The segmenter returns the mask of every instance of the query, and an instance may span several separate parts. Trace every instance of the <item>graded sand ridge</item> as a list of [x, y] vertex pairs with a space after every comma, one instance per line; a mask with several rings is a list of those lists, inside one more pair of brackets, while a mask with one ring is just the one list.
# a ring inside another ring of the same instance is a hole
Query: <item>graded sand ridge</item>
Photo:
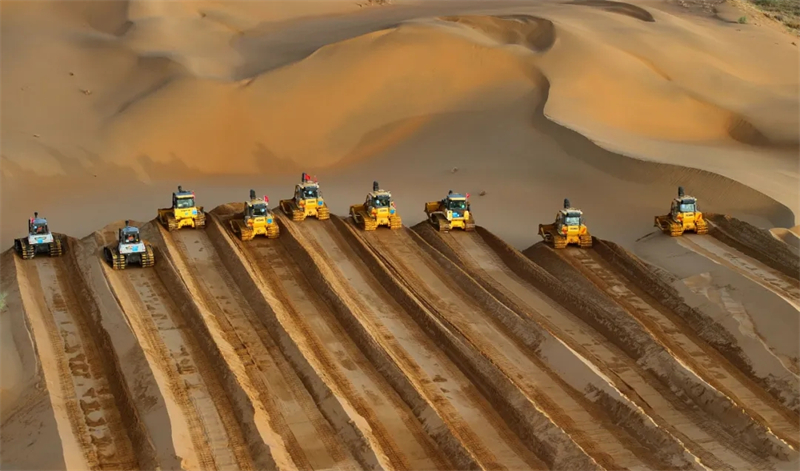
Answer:
[[[645, 264], [616, 245], [596, 239], [594, 248], [554, 250], [540, 243], [521, 254], [487, 231], [439, 233], [426, 221], [410, 229], [364, 232], [347, 219], [291, 221], [278, 212], [281, 237], [240, 242], [226, 222], [241, 212], [241, 204], [227, 204], [210, 212], [208, 228], [168, 232], [155, 221], [143, 225], [145, 238], [155, 245], [156, 267], [114, 271], [100, 257], [100, 245], [111, 242], [116, 224], [80, 241], [70, 238], [63, 258], [13, 259], [23, 308], [40, 355], [67, 469], [143, 468], [142, 462], [171, 464], [173, 457], [152, 442], [158, 432], [141, 420], [151, 409], [127, 375], [112, 342], [95, 343], [92, 333], [114, 323], [103, 318], [121, 315], [144, 354], [167, 413], [180, 469], [449, 469], [456, 467], [535, 469], [790, 469], [797, 459], [798, 376], [775, 358], [771, 365], [754, 365], [770, 347], [769, 337], [757, 344], [742, 342], [707, 311], [690, 307], [669, 288], [672, 275]], [[716, 225], [708, 236], [661, 237], [675, 246], [709, 244], [729, 252], [732, 270], [765, 262], [741, 253], [715, 236]], [[108, 289], [119, 303], [119, 313], [83, 307], [76, 296], [99, 300]], [[742, 273], [741, 281], [758, 287], [771, 281], [774, 269]], [[86, 276], [99, 261], [104, 279]], [[125, 389], [112, 396], [106, 378]], [[72, 366], [73, 380], [66, 380], [61, 364]], [[778, 292], [766, 291], [797, 312]], [[85, 400], [90, 389], [98, 402]], [[108, 330], [100, 338], [120, 337]], [[782, 242], [764, 235], [776, 248]]]

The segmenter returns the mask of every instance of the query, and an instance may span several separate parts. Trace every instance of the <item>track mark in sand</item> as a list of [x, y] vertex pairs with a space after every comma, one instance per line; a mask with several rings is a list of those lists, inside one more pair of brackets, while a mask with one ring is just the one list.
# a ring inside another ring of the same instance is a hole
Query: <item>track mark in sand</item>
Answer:
[[800, 417], [780, 404], [765, 391], [728, 362], [722, 355], [693, 334], [692, 328], [657, 302], [627, 286], [626, 280], [614, 274], [593, 250], [568, 249], [562, 252], [567, 260], [643, 325], [673, 356], [715, 388], [733, 400], [753, 418], [769, 428], [779, 437], [796, 449], [800, 446], [796, 433], [800, 427]]
[[[114, 272], [104, 263], [104, 271], [136, 335], [143, 344], [143, 348], [161, 389], [173, 400], [168, 405], [169, 415], [178, 436], [175, 447], [182, 460], [182, 467], [186, 469], [221, 470], [249, 470], [253, 468], [245, 443], [228, 399], [212, 370], [202, 358], [203, 352], [195, 346], [174, 302], [156, 272], [156, 268], [141, 269], [133, 268], [120, 272]], [[184, 422], [185, 430], [175, 422]], [[191, 448], [183, 441], [190, 440]], [[164, 259], [159, 263], [169, 263]]]
[[367, 328], [371, 335], [396, 361], [417, 390], [421, 392], [482, 469], [491, 469], [499, 466], [511, 469], [546, 469], [546, 465], [533, 455], [510, 430], [492, 406], [476, 389], [453, 362], [432, 341], [393, 298], [375, 279], [360, 257], [347, 243], [331, 221], [311, 221], [303, 227], [309, 250], [320, 255], [335, 279], [346, 280], [341, 288], [355, 306], [354, 312], [360, 316], [359, 322]]
[[562, 429], [590, 456], [606, 469], [650, 469], [649, 465], [633, 453], [629, 447], [639, 445], [628, 437], [629, 443], [617, 434], [622, 431], [612, 424], [605, 423], [596, 415], [586, 408], [586, 400], [581, 397], [583, 393], [571, 389], [533, 353], [520, 346], [494, 319], [472, 300], [469, 294], [460, 289], [446, 273], [427, 256], [404, 228], [400, 231], [365, 233], [363, 238], [379, 252], [384, 254], [414, 289], [419, 296], [423, 296], [450, 323], [460, 330], [470, 342], [504, 372], [532, 403]]
[[301, 348], [304, 354], [344, 404], [356, 417], [351, 416], [378, 456], [382, 466], [388, 469], [446, 469], [446, 462], [413, 414], [354, 344], [330, 311], [324, 300], [316, 294], [314, 288], [306, 279], [280, 240], [257, 239], [241, 245], [278, 296], [290, 317], [281, 321]]
[[706, 467], [722, 470], [759, 469], [773, 469], [771, 464], [746, 451], [745, 446], [702, 413], [689, 405], [598, 332], [577, 317], [548, 298], [532, 285], [518, 276], [478, 234], [448, 234], [442, 238], [462, 256], [464, 261], [475, 274], [514, 301], [523, 310], [522, 314], [536, 321], [603, 372], [626, 396], [640, 407], [663, 429], [675, 438]]
[[[76, 468], [85, 467], [94, 470], [117, 469], [133, 469], [138, 467], [129, 438], [126, 433], [101, 365], [102, 353], [92, 339], [84, 320], [85, 314], [69, 283], [71, 275], [65, 267], [62, 259], [42, 258], [21, 262], [33, 292], [24, 294], [25, 310], [31, 324], [42, 364], [45, 379], [54, 407], [61, 439], [68, 443], [71, 439], [63, 435], [70, 432], [80, 449], [70, 451], [65, 443], [64, 454], [82, 453], [84, 461]], [[70, 463], [78, 464], [74, 457], [64, 456], [68, 469], [73, 468]], [[62, 425], [63, 418], [57, 411], [62, 408], [68, 422]]]
[[291, 367], [283, 357], [264, 326], [247, 303], [204, 231], [180, 231], [164, 236], [173, 240], [191, 276], [187, 284], [192, 284], [209, 314], [206, 322], [210, 330], [217, 330], [231, 347], [222, 349], [227, 361], [234, 364], [238, 378], [257, 411], [256, 415], [262, 414], [260, 430], [269, 446], [279, 469], [359, 469], [358, 465], [344, 448], [330, 425], [317, 408], [313, 399]]
[[683, 283], [693, 292], [702, 296], [714, 303], [724, 311], [730, 313], [738, 323], [740, 332], [749, 337], [756, 340], [788, 370], [796, 376], [800, 376], [800, 360], [796, 357], [792, 359], [776, 350], [759, 332], [750, 314], [742, 304], [734, 299], [726, 288], [713, 286], [711, 273], [706, 272], [683, 279]]
[[800, 311], [800, 283], [775, 270], [729, 246], [712, 238], [702, 236], [696, 237], [690, 235], [676, 239], [681, 246], [699, 254], [718, 264], [733, 270], [760, 285], [783, 299]]

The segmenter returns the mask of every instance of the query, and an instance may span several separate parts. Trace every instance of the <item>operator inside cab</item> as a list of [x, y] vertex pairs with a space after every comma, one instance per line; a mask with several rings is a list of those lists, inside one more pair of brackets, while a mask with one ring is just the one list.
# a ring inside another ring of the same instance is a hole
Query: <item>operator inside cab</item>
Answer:
[[34, 233], [39, 234], [43, 234], [44, 232], [44, 226], [42, 225], [34, 225], [33, 228]]
[[375, 196], [374, 200], [373, 201], [374, 206], [378, 208], [388, 207], [390, 205], [390, 201], [389, 197], [384, 195], [379, 195], [381, 196]]
[[267, 206], [265, 205], [255, 205], [257, 206], [252, 206], [252, 212], [253, 216], [265, 216], [267, 212]]
[[449, 202], [448, 209], [453, 210], [465, 210], [466, 208], [466, 201], [460, 200], [450, 200]]
[[132, 234], [128, 234], [126, 237], [126, 242], [129, 243], [134, 243], [135, 239], [134, 235]]
[[178, 198], [176, 202], [176, 207], [180, 209], [189, 208], [194, 206], [194, 199], [192, 198]]

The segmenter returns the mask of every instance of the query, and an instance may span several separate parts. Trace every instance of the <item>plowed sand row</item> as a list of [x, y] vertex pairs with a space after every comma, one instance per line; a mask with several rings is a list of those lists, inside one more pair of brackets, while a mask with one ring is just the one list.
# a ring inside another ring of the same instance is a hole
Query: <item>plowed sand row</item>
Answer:
[[746, 451], [746, 447], [713, 421], [709, 421], [700, 410], [695, 409], [649, 374], [627, 355], [590, 326], [556, 305], [533, 286], [515, 274], [477, 234], [458, 234], [447, 234], [442, 238], [457, 253], [468, 268], [479, 278], [509, 299], [523, 314], [540, 323], [603, 371], [622, 390], [626, 390], [628, 397], [642, 407], [655, 422], [678, 440], [706, 466], [715, 469], [736, 469], [771, 468], [770, 462]]
[[563, 255], [590, 280], [607, 293], [629, 313], [645, 326], [651, 334], [669, 349], [671, 353], [687, 365], [707, 382], [733, 399], [752, 416], [770, 428], [774, 433], [797, 449], [798, 445], [797, 432], [800, 427], [798, 415], [780, 404], [765, 391], [746, 377], [718, 353], [695, 336], [691, 327], [681, 322], [653, 299], [633, 288], [629, 288], [625, 280], [613, 272], [593, 250], [564, 250]]
[[492, 469], [500, 463], [513, 469], [546, 469], [546, 465], [532, 454], [516, 436], [510, 432], [498, 414], [462, 372], [411, 318], [386, 289], [378, 283], [361, 258], [336, 229], [332, 221], [310, 221], [304, 225], [300, 242], [313, 255], [321, 270], [339, 292], [353, 307], [352, 311], [377, 343], [388, 352], [413, 384], [418, 389], [476, 463], [484, 469]]
[[14, 257], [25, 312], [31, 325], [46, 382], [56, 414], [56, 420], [63, 443], [66, 466], [71, 469], [130, 469], [137, 466], [130, 440], [126, 434], [103, 368], [103, 356], [85, 324], [86, 314], [69, 280], [75, 275], [68, 272], [63, 258], [53, 259], [44, 257], [22, 262]]
[[[438, 233], [425, 223], [412, 229], [361, 231], [348, 219], [292, 221], [280, 215], [281, 237], [242, 242], [226, 228], [235, 206], [226, 205], [209, 214], [206, 229], [169, 232], [152, 222], [142, 229], [156, 249], [156, 268], [114, 271], [104, 261], [98, 270], [109, 284], [106, 302], [116, 301], [141, 348], [166, 405], [174, 448], [182, 469], [332, 469], [411, 470], [484, 469], [773, 470], [797, 459], [799, 417], [759, 377], [711, 339], [693, 329], [685, 312], [633, 283], [626, 268], [595, 249], [553, 249], [537, 246], [525, 257], [486, 231]], [[86, 284], [78, 259], [38, 257], [30, 261], [14, 261], [24, 307], [43, 366], [68, 469], [136, 469], [153, 454], [140, 435], [135, 449], [131, 435], [151, 433], [137, 425], [145, 399], [136, 396], [136, 412], [129, 397], [113, 397], [112, 390], [135, 391], [135, 376], [118, 374], [117, 359], [102, 352], [116, 347], [96, 331], [104, 328], [96, 295], [80, 299], [88, 291], [108, 288]], [[800, 283], [716, 240], [688, 237], [678, 243], [754, 281], [798, 307]], [[97, 243], [111, 242], [98, 232]]]
[[[105, 274], [137, 337], [144, 343], [146, 355], [162, 390], [169, 396], [168, 405], [173, 426], [176, 430], [176, 452], [183, 457], [185, 467], [189, 469], [206, 469], [229, 470], [252, 469], [252, 462], [231, 406], [214, 372], [193, 339], [181, 316], [180, 310], [154, 269], [131, 269], [116, 273], [104, 264]], [[158, 266], [169, 262], [162, 259], [157, 261]]]
[[224, 345], [223, 356], [232, 367], [256, 410], [258, 428], [264, 442], [268, 444], [274, 461], [279, 469], [357, 469], [357, 464], [344, 447], [329, 424], [319, 411], [298, 377], [280, 353], [261, 322], [225, 267], [205, 231], [180, 231], [172, 234], [162, 231], [168, 246], [176, 251], [176, 266], [203, 308], [205, 323], [216, 336], [217, 345]]
[[362, 236], [375, 250], [383, 253], [414, 289], [418, 296], [426, 297], [436, 311], [463, 333], [483, 354], [491, 359], [525, 394], [528, 399], [547, 414], [555, 424], [561, 428], [590, 456], [606, 469], [644, 469], [650, 467], [635, 452], [637, 446], [622, 430], [609, 423], [604, 423], [576, 393], [563, 383], [534, 352], [528, 351], [509, 335], [501, 325], [491, 317], [484, 314], [484, 310], [425, 254], [404, 228], [399, 231], [366, 233]]
[[701, 255], [716, 263], [733, 270], [777, 295], [800, 311], [800, 281], [793, 279], [753, 258], [752, 258], [714, 238], [708, 237], [682, 237], [677, 241], [680, 245]]
[[281, 240], [256, 239], [246, 244], [234, 240], [258, 271], [263, 286], [280, 305], [275, 310], [281, 323], [309, 361], [340, 401], [374, 451], [380, 464], [393, 469], [446, 469], [448, 465], [446, 459], [402, 400], [352, 341], [336, 319], [330, 308], [305, 278]]

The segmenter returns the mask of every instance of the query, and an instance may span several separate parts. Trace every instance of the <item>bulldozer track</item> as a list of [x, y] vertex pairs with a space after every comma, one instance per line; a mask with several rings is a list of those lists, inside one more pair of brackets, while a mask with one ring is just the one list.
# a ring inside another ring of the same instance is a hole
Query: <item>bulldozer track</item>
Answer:
[[519, 388], [531, 402], [535, 404], [558, 426], [563, 430], [590, 456], [606, 469], [649, 469], [653, 466], [634, 451], [640, 452], [633, 439], [612, 423], [605, 422], [580, 399], [578, 394], [560, 381], [555, 373], [533, 352], [522, 346], [466, 292], [434, 262], [423, 252], [417, 242], [405, 231], [394, 234], [371, 234], [365, 237], [375, 250], [384, 253], [419, 294], [425, 296], [439, 313], [457, 328]]
[[341, 296], [354, 306], [353, 311], [376, 342], [394, 358], [406, 376], [421, 393], [477, 464], [484, 469], [491, 469], [499, 463], [513, 469], [546, 469], [546, 465], [533, 455], [518, 438], [511, 433], [502, 419], [485, 398], [475, 392], [469, 380], [432, 340], [411, 319], [409, 315], [376, 280], [363, 261], [331, 221], [323, 224], [310, 224], [300, 244], [319, 257], [320, 263], [324, 263], [327, 277], [332, 280], [348, 280], [336, 284]]
[[32, 328], [33, 337], [42, 362], [45, 380], [53, 405], [61, 439], [68, 443], [73, 440], [77, 446], [68, 446], [74, 450], [80, 450], [83, 454], [80, 460], [65, 452], [65, 459], [68, 469], [132, 469], [138, 466], [132, 444], [127, 434], [103, 369], [104, 359], [99, 346], [95, 344], [88, 327], [85, 312], [70, 282], [72, 276], [62, 259], [41, 258], [21, 263], [15, 260], [21, 272], [24, 310]]
[[[358, 469], [358, 465], [343, 446], [330, 425], [317, 408], [313, 399], [291, 367], [282, 356], [263, 325], [223, 264], [206, 232], [186, 232], [171, 234], [180, 261], [176, 261], [177, 268], [192, 291], [200, 296], [199, 302], [206, 309], [205, 322], [229, 348], [222, 349], [227, 362], [232, 365], [239, 381], [257, 411], [257, 423], [265, 442], [271, 444], [270, 450], [278, 469]], [[212, 217], [210, 230], [224, 231]]]
[[594, 251], [577, 251], [569, 250], [563, 255], [589, 279], [608, 294], [638, 321], [675, 356], [711, 385], [731, 398], [755, 419], [770, 428], [772, 432], [796, 449], [800, 448], [796, 432], [800, 427], [800, 416], [782, 405], [730, 363], [719, 353], [696, 336], [692, 328], [657, 302], [635, 288], [621, 276], [617, 276]]
[[[635, 361], [589, 325], [558, 305], [512, 270], [484, 240], [479, 233], [447, 236], [441, 238], [460, 255], [463, 264], [484, 284], [505, 296], [519, 313], [536, 321], [580, 355], [588, 360], [633, 401], [658, 425], [677, 440], [706, 467], [713, 469], [774, 469], [772, 462], [754, 455], [743, 443], [701, 412], [686, 404], [682, 397], [663, 385], [658, 379], [649, 374]], [[586, 251], [579, 248], [556, 250], [547, 248], [560, 256], [565, 252]]]
[[248, 258], [253, 260], [264, 281], [276, 295], [288, 315], [281, 322], [323, 379], [337, 396], [377, 456], [381, 466], [390, 469], [447, 469], [446, 460], [409, 409], [398, 395], [363, 355], [336, 319], [326, 302], [315, 293], [315, 288], [307, 280], [280, 239], [262, 240], [240, 245]]
[[202, 352], [193, 341], [191, 333], [184, 323], [178, 308], [155, 270], [130, 270], [115, 272], [104, 266], [104, 273], [134, 332], [143, 344], [146, 355], [161, 390], [165, 392], [165, 397], [174, 412], [169, 415], [174, 420], [181, 418], [184, 423], [173, 425], [179, 435], [187, 435], [192, 445], [175, 451], [183, 458], [183, 466], [189, 469], [242, 470], [254, 468], [229, 401]]
[[735, 249], [714, 238], [704, 237], [686, 237], [678, 240], [679, 244], [688, 249], [701, 255], [717, 264], [724, 266], [738, 273], [756, 283], [780, 297], [800, 312], [800, 281], [794, 279]]

